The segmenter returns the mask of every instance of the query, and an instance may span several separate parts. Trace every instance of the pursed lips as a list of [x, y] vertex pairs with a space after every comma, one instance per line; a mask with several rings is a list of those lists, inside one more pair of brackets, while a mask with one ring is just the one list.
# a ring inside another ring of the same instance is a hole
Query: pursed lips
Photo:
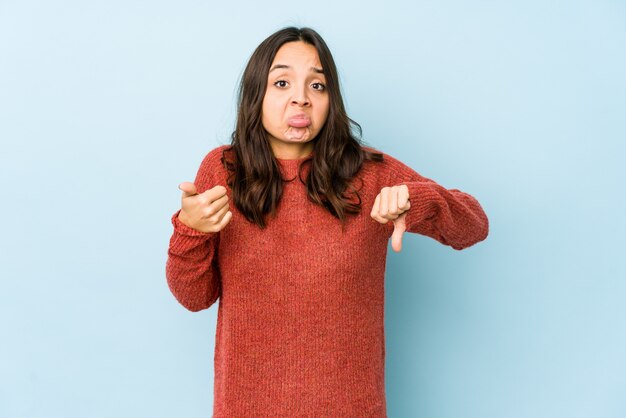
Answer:
[[289, 117], [288, 122], [289, 126], [297, 128], [303, 128], [307, 127], [311, 124], [311, 120], [306, 114], [302, 113]]

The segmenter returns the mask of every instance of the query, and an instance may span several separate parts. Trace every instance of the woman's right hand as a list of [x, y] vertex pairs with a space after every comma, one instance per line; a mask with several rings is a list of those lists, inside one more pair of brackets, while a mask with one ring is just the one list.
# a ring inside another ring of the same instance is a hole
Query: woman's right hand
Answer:
[[229, 209], [227, 191], [224, 186], [218, 185], [198, 195], [196, 187], [193, 183], [187, 182], [179, 184], [179, 189], [183, 192], [181, 210], [178, 217], [181, 222], [192, 229], [202, 232], [217, 232], [221, 230], [228, 224], [232, 217], [232, 213]]

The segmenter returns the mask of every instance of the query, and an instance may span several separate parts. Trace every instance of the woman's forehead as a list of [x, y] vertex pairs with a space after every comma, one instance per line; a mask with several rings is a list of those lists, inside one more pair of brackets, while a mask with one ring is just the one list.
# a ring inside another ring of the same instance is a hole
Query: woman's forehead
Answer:
[[296, 67], [307, 68], [319, 73], [323, 70], [320, 61], [318, 53], [314, 46], [301, 41], [289, 42], [281, 46], [277, 52], [270, 68], [270, 71], [278, 68], [287, 69], [293, 69]]

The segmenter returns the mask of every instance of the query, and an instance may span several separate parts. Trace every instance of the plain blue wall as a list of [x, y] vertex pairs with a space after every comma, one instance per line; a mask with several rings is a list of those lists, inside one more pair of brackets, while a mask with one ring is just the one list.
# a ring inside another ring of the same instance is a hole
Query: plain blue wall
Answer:
[[619, 0], [591, 0], [564, 2], [526, 1], [286, 2], [114, 1], [51, 1], [0, 0], [0, 170], [2, 235], [0, 261], [0, 417], [208, 417], [212, 408], [213, 352], [217, 307], [193, 315], [177, 304], [167, 287], [164, 274], [171, 215], [179, 205], [178, 183], [192, 179], [204, 154], [216, 145], [227, 143], [233, 125], [236, 84], [247, 59], [260, 40], [285, 25], [309, 25], [323, 34], [336, 58], [350, 115], [363, 126], [365, 141], [391, 154], [448, 188], [458, 188], [477, 196], [491, 219], [489, 240], [460, 253], [416, 234], [406, 237], [402, 254], [389, 253], [386, 285], [387, 387], [389, 417], [460, 418], [617, 418], [626, 416], [626, 271], [623, 260], [625, 229], [626, 51], [626, 6]]

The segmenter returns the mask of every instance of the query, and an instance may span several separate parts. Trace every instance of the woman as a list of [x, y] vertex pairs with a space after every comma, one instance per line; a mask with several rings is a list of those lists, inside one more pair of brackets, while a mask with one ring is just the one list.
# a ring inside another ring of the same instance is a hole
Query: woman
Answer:
[[475, 198], [456, 189], [449, 190], [422, 176], [393, 157], [361, 145], [350, 128], [359, 126], [349, 119], [344, 108], [333, 58], [323, 39], [312, 29], [284, 28], [263, 41], [250, 58], [241, 80], [237, 123], [231, 145], [214, 148], [203, 160], [194, 183], [182, 183], [182, 208], [171, 217], [174, 227], [166, 270], [169, 287], [179, 302], [192, 312], [208, 308], [220, 297], [215, 353], [214, 417], [279, 416], [385, 417], [384, 271], [388, 241], [391, 236], [393, 250], [400, 251], [403, 231], [424, 234], [460, 251], [486, 238], [489, 221]]

